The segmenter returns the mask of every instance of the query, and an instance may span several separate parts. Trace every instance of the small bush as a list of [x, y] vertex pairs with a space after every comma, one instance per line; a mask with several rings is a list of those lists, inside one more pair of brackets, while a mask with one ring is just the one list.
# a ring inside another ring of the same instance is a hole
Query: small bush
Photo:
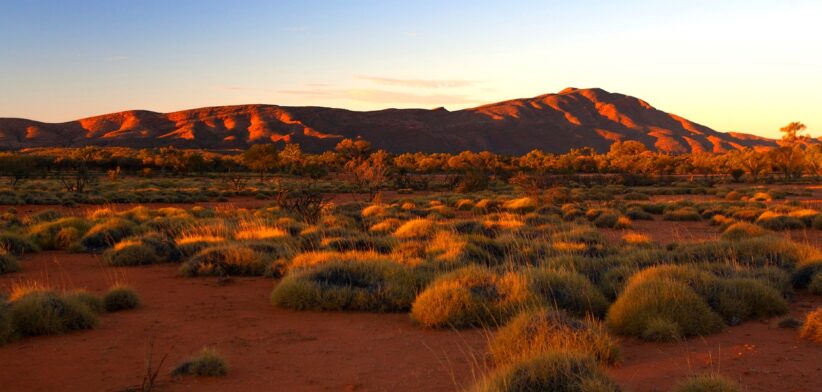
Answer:
[[475, 392], [502, 392], [535, 391], [570, 392], [616, 392], [620, 390], [618, 386], [608, 379], [599, 368], [595, 359], [582, 353], [572, 352], [553, 351], [544, 353], [513, 365], [500, 368], [479, 382], [474, 389]]
[[17, 272], [21, 270], [20, 264], [16, 257], [4, 251], [0, 250], [0, 275], [6, 273]]
[[92, 227], [80, 240], [81, 245], [88, 251], [94, 252], [103, 250], [115, 244], [119, 241], [128, 236], [132, 235], [136, 227], [134, 223], [128, 220], [120, 218], [110, 218]]
[[730, 225], [723, 232], [721, 238], [724, 240], [728, 240], [732, 241], [756, 237], [764, 235], [768, 232], [760, 226], [746, 222], [738, 222]]
[[601, 318], [607, 310], [609, 303], [603, 294], [583, 275], [566, 270], [540, 269], [528, 273], [530, 289], [549, 306], [553, 306], [577, 316], [583, 316], [587, 314], [592, 314]]
[[429, 285], [414, 301], [411, 312], [412, 318], [423, 326], [432, 327], [453, 327], [457, 328], [475, 326], [495, 326], [503, 323], [517, 311], [526, 307], [533, 299], [522, 276], [512, 273], [500, 276], [487, 269], [476, 266], [469, 266], [441, 276]]
[[422, 239], [430, 237], [434, 234], [436, 227], [436, 223], [431, 220], [418, 218], [420, 219], [413, 219], [405, 222], [394, 232], [394, 236], [401, 239]]
[[808, 314], [800, 330], [800, 337], [822, 345], [822, 307], [818, 307]]
[[249, 246], [235, 243], [230, 243], [204, 248], [180, 266], [181, 273], [186, 276], [225, 276], [229, 275], [240, 276], [262, 276], [272, 260], [266, 257]]
[[722, 320], [693, 289], [682, 283], [666, 279], [650, 279], [636, 284], [630, 283], [609, 310], [606, 319], [607, 325], [614, 331], [621, 334], [640, 337], [652, 335], [648, 328], [656, 327], [661, 321], [678, 324], [680, 333], [685, 337], [710, 334], [721, 331], [724, 327]]
[[109, 312], [113, 312], [132, 309], [139, 307], [141, 304], [139, 297], [135, 291], [130, 287], [119, 285], [114, 285], [103, 297], [103, 302], [105, 310]]
[[271, 302], [274, 306], [299, 310], [339, 310], [380, 312], [397, 311], [408, 311], [420, 286], [420, 280], [410, 268], [388, 261], [354, 261], [344, 262], [336, 261], [326, 263], [289, 275], [280, 282], [271, 293]]
[[496, 332], [490, 344], [490, 351], [497, 366], [503, 366], [547, 351], [576, 351], [591, 355], [600, 362], [606, 364], [613, 364], [619, 359], [619, 343], [609, 335], [601, 323], [591, 318], [582, 321], [568, 317], [564, 313], [546, 310], [538, 310], [522, 313]]
[[211, 377], [224, 376], [228, 373], [228, 367], [226, 362], [216, 349], [205, 347], [198, 354], [190, 358], [185, 361], [172, 371], [172, 375], [184, 375], [207, 376]]
[[30, 253], [39, 251], [39, 247], [29, 239], [19, 234], [8, 232], [0, 233], [0, 249], [3, 249], [9, 253], [16, 255], [22, 255], [26, 253]]
[[803, 263], [798, 266], [794, 272], [791, 279], [794, 286], [795, 287], [800, 289], [808, 287], [808, 286], [815, 275], [822, 275], [822, 259], [815, 259]]
[[614, 228], [617, 224], [619, 220], [621, 215], [618, 213], [602, 213], [595, 218], [593, 222], [596, 227], [605, 228]]
[[641, 339], [648, 341], [655, 341], [664, 342], [677, 341], [683, 339], [681, 327], [675, 322], [667, 318], [653, 318], [648, 320], [641, 335]]
[[730, 379], [716, 374], [705, 374], [691, 377], [679, 383], [674, 390], [676, 392], [740, 392], [741, 388], [737, 383]]
[[59, 334], [74, 330], [95, 328], [98, 323], [97, 314], [84, 303], [74, 298], [62, 296], [52, 291], [40, 290], [33, 290], [12, 301], [9, 310], [9, 315], [13, 330], [21, 336], [29, 336], [55, 334]]
[[800, 229], [805, 227], [802, 221], [798, 218], [792, 216], [766, 211], [759, 216], [756, 221], [757, 224], [767, 229], [776, 231]]
[[89, 292], [85, 290], [75, 290], [64, 294], [64, 297], [68, 300], [77, 301], [86, 305], [93, 311], [98, 314], [105, 312], [105, 305], [103, 301], [100, 297]]
[[682, 208], [674, 209], [666, 211], [663, 215], [663, 220], [672, 221], [700, 221], [702, 218], [699, 212], [695, 208], [691, 207], [684, 207]]
[[116, 243], [118, 244], [104, 252], [103, 257], [107, 264], [114, 266], [131, 266], [153, 264], [158, 262], [159, 258], [154, 249], [138, 240], [127, 240]]
[[513, 199], [505, 201], [502, 207], [506, 210], [513, 213], [518, 213], [522, 214], [533, 211], [539, 206], [536, 200], [530, 197], [523, 197], [521, 198]]
[[746, 320], [766, 318], [787, 313], [788, 305], [776, 290], [759, 281], [751, 279], [720, 279], [715, 293], [708, 299], [712, 306], [730, 325], [736, 325]]

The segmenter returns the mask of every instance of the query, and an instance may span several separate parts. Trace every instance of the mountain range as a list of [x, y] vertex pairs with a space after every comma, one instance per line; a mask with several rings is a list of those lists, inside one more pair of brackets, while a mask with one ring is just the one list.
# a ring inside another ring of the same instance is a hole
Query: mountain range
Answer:
[[500, 102], [463, 110], [389, 109], [374, 111], [359, 111], [322, 107], [294, 107], [262, 104], [200, 108], [169, 113], [135, 110], [113, 113], [62, 123], [45, 123], [26, 119], [0, 118], [0, 148], [11, 149], [38, 147], [118, 146], [145, 148], [172, 145], [179, 148], [226, 149], [244, 148], [257, 143], [299, 143], [305, 151], [318, 152], [331, 149], [343, 138], [360, 138], [370, 141], [374, 147], [394, 152], [432, 152], [489, 151], [505, 154], [522, 154], [535, 149], [558, 153], [585, 146], [604, 152], [616, 140], [637, 140], [653, 150], [674, 153], [701, 151], [718, 152], [747, 147], [766, 147], [776, 145], [774, 140], [747, 134], [719, 132], [676, 115], [664, 112], [637, 98], [596, 88], [587, 89], [567, 88], [558, 93]]

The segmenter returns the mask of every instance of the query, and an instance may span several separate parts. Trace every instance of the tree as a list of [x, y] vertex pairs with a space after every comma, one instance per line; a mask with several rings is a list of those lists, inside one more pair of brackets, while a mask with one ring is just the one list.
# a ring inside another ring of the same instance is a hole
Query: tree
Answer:
[[280, 161], [284, 167], [288, 168], [290, 172], [295, 172], [299, 167], [302, 163], [303, 159], [303, 153], [299, 144], [295, 143], [287, 143], [279, 154]]
[[373, 199], [375, 195], [387, 178], [390, 168], [389, 156], [387, 152], [383, 150], [379, 150], [368, 157], [367, 159], [359, 158], [348, 161], [345, 166], [346, 171], [352, 176], [353, 181], [360, 189], [368, 192], [371, 199]]
[[10, 153], [0, 153], [0, 174], [9, 178], [8, 182], [10, 186], [15, 187], [24, 179], [32, 176], [39, 171], [40, 165], [40, 160], [36, 157], [22, 154]]
[[362, 158], [363, 159], [367, 157], [371, 149], [371, 143], [362, 139], [354, 140], [346, 138], [341, 141], [336, 145], [335, 150], [343, 162], [348, 162], [354, 159]]
[[771, 150], [769, 156], [772, 164], [777, 170], [781, 172], [786, 180], [801, 177], [805, 163], [803, 144], [808, 140], [808, 136], [798, 134], [807, 128], [800, 122], [792, 122], [780, 129], [783, 134], [779, 147]]
[[753, 182], [757, 182], [760, 175], [764, 174], [768, 168], [769, 164], [767, 155], [752, 148], [747, 148], [738, 152], [734, 153], [735, 162], [738, 164], [751, 175]]
[[266, 173], [276, 168], [279, 162], [278, 152], [276, 146], [272, 144], [255, 144], [243, 153], [243, 163], [250, 169], [259, 173], [260, 177], [260, 181], [264, 181]]
[[57, 159], [56, 163], [60, 164], [68, 168], [68, 174], [64, 171], [60, 174], [59, 179], [68, 192], [82, 193], [88, 183], [94, 180], [94, 176], [91, 174], [90, 167], [93, 162], [98, 155], [107, 155], [98, 148], [89, 146], [74, 150], [70, 153]]

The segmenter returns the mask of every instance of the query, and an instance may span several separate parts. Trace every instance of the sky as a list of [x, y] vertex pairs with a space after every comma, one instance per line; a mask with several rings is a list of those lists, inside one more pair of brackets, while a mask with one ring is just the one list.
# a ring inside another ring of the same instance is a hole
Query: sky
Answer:
[[557, 92], [566, 87], [596, 87], [641, 98], [656, 107], [719, 130], [778, 137], [780, 127], [792, 121], [803, 121], [813, 136], [822, 135], [822, 15], [822, 1], [588, 1], [510, 1], [415, 0], [350, 1], [77, 0], [0, 0], [0, 117], [20, 117], [49, 122], [61, 122], [120, 110], [143, 109], [164, 112], [207, 106], [258, 103], [301, 106], [329, 106], [360, 110], [415, 107], [459, 109], [498, 101]]

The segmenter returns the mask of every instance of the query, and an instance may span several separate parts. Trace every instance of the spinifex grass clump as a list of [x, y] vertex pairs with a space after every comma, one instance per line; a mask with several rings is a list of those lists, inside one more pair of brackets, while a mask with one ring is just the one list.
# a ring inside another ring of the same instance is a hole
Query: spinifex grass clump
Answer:
[[808, 314], [800, 330], [800, 336], [805, 339], [822, 345], [822, 307], [818, 307]]
[[135, 290], [127, 286], [118, 284], [110, 288], [108, 292], [103, 297], [103, 302], [105, 310], [109, 312], [113, 312], [132, 309], [139, 307], [141, 305], [141, 301]]
[[584, 276], [578, 273], [567, 270], [543, 268], [527, 272], [530, 290], [543, 301], [550, 306], [565, 310], [569, 313], [581, 317], [589, 313], [601, 318], [607, 310], [609, 303], [601, 291]]
[[532, 305], [536, 300], [528, 288], [524, 277], [515, 273], [499, 275], [487, 269], [476, 266], [469, 266], [441, 276], [433, 282], [417, 297], [413, 304], [411, 314], [413, 319], [422, 325], [429, 327], [448, 327], [495, 326], [503, 324], [518, 311]]
[[262, 276], [273, 260], [264, 252], [257, 251], [247, 244], [237, 243], [225, 243], [203, 249], [183, 263], [180, 269], [181, 273], [187, 276], [223, 276], [230, 275]]
[[674, 390], [676, 392], [738, 392], [742, 391], [741, 387], [734, 381], [726, 377], [716, 374], [704, 374], [691, 377], [677, 384]]
[[189, 358], [172, 371], [172, 375], [184, 375], [207, 376], [211, 377], [224, 376], [228, 373], [228, 365], [217, 350], [213, 348], [205, 347], [196, 355]]
[[546, 352], [555, 351], [577, 351], [593, 356], [599, 362], [606, 364], [613, 364], [619, 359], [619, 345], [616, 339], [611, 337], [600, 322], [590, 317], [583, 320], [575, 319], [561, 312], [542, 309], [522, 313], [496, 332], [490, 344], [491, 353], [497, 366], [502, 366]]
[[120, 218], [109, 218], [95, 225], [80, 239], [80, 243], [85, 250], [92, 252], [101, 251], [112, 246], [122, 239], [133, 234], [136, 228], [135, 223], [129, 220]]
[[472, 390], [476, 392], [552, 391], [557, 392], [614, 392], [621, 391], [619, 387], [605, 376], [594, 358], [582, 353], [571, 351], [550, 351], [498, 369], [479, 382]]
[[7, 315], [14, 335], [27, 336], [54, 334], [59, 334], [74, 330], [95, 328], [98, 323], [97, 314], [86, 302], [75, 296], [69, 295], [62, 295], [50, 290], [32, 289], [24, 292], [18, 297], [13, 297], [9, 303]]
[[20, 264], [16, 257], [9, 253], [1, 249], [0, 250], [0, 275], [7, 273], [16, 272], [20, 271]]
[[405, 311], [409, 309], [422, 282], [420, 277], [411, 269], [403, 265], [389, 261], [366, 260], [362, 261], [333, 261], [321, 263], [309, 268], [299, 270], [288, 275], [277, 285], [271, 294], [271, 301], [274, 306], [300, 310], [341, 310], [382, 312]]
[[17, 233], [9, 232], [0, 233], [0, 249], [4, 250], [9, 253], [16, 255], [21, 255], [28, 253], [36, 252], [40, 250], [38, 246], [29, 239], [24, 236]]

